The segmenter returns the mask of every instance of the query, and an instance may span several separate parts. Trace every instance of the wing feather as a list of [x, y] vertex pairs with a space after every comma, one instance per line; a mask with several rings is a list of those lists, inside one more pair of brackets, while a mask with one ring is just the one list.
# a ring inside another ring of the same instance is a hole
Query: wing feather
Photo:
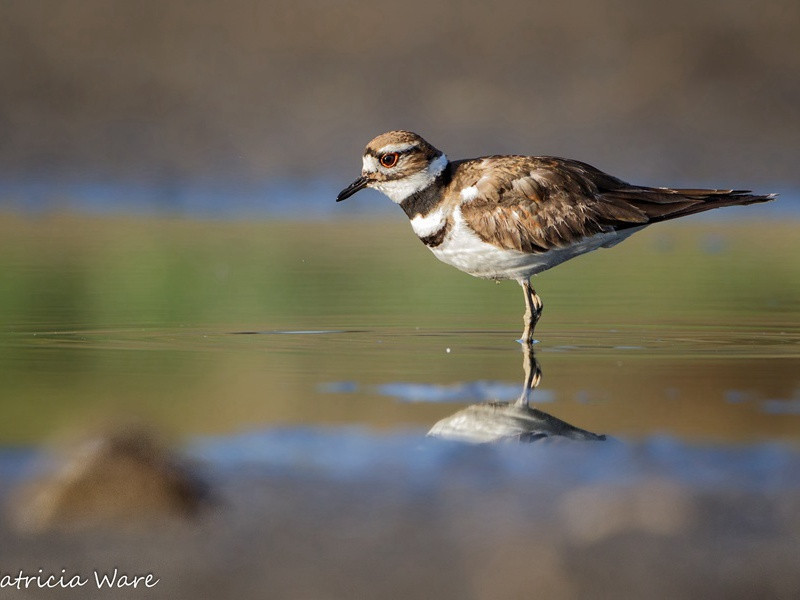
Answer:
[[761, 202], [773, 199], [774, 195], [752, 195], [745, 190], [687, 189], [654, 188], [631, 185], [582, 162], [552, 157], [494, 156], [454, 164], [456, 171], [452, 184], [462, 188], [473, 185], [478, 191], [478, 196], [461, 204], [462, 217], [482, 240], [504, 248], [536, 253], [566, 246], [596, 234], [631, 228], [724, 206]]

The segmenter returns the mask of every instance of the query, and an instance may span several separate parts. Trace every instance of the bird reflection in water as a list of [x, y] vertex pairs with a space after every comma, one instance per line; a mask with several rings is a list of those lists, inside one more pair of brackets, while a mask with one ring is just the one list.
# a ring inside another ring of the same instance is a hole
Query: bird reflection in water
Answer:
[[531, 345], [523, 343], [523, 365], [525, 377], [520, 397], [514, 402], [492, 402], [471, 405], [436, 423], [428, 433], [429, 436], [472, 443], [485, 443], [507, 441], [520, 441], [524, 442], [566, 440], [595, 441], [604, 441], [606, 436], [593, 433], [576, 427], [540, 410], [530, 407], [535, 388], [540, 384], [542, 373]]

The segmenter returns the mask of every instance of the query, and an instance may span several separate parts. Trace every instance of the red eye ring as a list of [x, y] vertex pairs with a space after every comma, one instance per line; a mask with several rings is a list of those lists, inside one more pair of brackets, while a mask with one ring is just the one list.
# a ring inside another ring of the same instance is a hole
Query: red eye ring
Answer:
[[397, 163], [399, 159], [399, 153], [395, 152], [391, 152], [382, 155], [379, 160], [381, 165], [386, 168], [390, 168], [394, 167]]

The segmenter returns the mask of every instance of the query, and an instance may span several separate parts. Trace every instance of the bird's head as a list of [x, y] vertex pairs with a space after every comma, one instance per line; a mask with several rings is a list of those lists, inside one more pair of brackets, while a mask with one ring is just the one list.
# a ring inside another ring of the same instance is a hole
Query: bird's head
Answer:
[[448, 163], [447, 157], [417, 134], [407, 131], [390, 131], [371, 140], [365, 148], [361, 176], [338, 194], [337, 202], [344, 200], [365, 187], [369, 187], [380, 191], [398, 204], [413, 194], [429, 186], [446, 167]]

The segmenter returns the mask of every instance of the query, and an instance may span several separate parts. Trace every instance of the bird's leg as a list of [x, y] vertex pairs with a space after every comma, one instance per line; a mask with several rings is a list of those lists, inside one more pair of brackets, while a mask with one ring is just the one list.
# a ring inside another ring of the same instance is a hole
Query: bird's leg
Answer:
[[524, 330], [521, 340], [525, 346], [533, 343], [533, 337], [534, 329], [541, 315], [543, 304], [540, 298], [530, 284], [530, 280], [525, 280], [522, 284], [525, 299], [526, 309], [524, 317]]
[[541, 381], [542, 373], [538, 361], [535, 356], [532, 345], [528, 344], [522, 344], [523, 350], [523, 368], [525, 376], [521, 397], [516, 401], [515, 406], [528, 408], [530, 399], [533, 389], [537, 387]]

